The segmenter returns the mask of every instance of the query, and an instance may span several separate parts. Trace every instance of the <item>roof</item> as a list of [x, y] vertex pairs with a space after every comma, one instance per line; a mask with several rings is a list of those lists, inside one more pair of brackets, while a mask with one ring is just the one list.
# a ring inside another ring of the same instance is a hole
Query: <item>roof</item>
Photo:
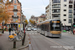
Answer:
[[58, 19], [49, 19], [44, 21], [43, 21], [39, 23], [37, 23], [37, 25], [47, 22], [55, 20], [60, 20]]
[[[13, 3], [13, 0], [12, 0], [8, 3]], [[17, 0], [18, 2], [18, 4], [19, 2], [21, 6], [21, 3], [19, 1], [20, 0]]]
[[43, 14], [39, 17], [47, 17], [45, 16], [47, 15]]

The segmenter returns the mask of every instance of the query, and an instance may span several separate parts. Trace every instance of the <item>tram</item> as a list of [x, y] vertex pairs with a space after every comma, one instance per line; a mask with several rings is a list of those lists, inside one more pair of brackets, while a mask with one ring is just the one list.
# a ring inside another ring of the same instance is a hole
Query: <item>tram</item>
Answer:
[[61, 21], [60, 20], [50, 19], [45, 21], [44, 21], [37, 24], [38, 29], [39, 28], [37, 32], [38, 32], [46, 36], [55, 37], [61, 37]]

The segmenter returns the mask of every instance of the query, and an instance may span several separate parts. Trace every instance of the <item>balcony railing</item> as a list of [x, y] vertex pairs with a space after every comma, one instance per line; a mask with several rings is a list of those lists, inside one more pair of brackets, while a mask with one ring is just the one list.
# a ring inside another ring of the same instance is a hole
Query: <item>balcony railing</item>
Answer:
[[59, 15], [55, 14], [57, 15], [52, 15], [52, 17], [60, 17], [60, 15]]
[[60, 1], [53, 1], [53, 3], [60, 3]]
[[60, 11], [58, 12], [51, 12], [54, 13], [60, 13]]
[[72, 16], [69, 16], [69, 18], [72, 18]]
[[52, 13], [60, 13], [60, 9], [54, 9], [53, 8]]
[[12, 18], [19, 18], [19, 16], [14, 16], [13, 14]]
[[60, 6], [52, 6], [52, 8], [60, 8]]
[[60, 19], [60, 17], [52, 17], [52, 19]]
[[18, 11], [18, 9], [13, 9], [13, 11]]

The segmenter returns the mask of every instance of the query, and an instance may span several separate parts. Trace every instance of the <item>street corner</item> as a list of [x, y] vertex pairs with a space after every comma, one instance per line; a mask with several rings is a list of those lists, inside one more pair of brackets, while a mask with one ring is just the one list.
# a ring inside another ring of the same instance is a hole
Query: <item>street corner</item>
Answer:
[[12, 50], [28, 50], [29, 46], [30, 45], [25, 45], [27, 46], [23, 46]]

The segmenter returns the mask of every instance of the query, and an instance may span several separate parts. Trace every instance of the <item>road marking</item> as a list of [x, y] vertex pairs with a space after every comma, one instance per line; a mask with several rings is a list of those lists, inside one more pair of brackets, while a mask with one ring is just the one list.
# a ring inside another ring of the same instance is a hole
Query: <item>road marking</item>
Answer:
[[66, 48], [62, 45], [56, 42], [51, 39], [49, 39], [41, 35], [43, 37], [53, 43], [54, 43], [59, 46], [62, 46], [63, 49], [68, 50], [70, 49], [68, 48]]

